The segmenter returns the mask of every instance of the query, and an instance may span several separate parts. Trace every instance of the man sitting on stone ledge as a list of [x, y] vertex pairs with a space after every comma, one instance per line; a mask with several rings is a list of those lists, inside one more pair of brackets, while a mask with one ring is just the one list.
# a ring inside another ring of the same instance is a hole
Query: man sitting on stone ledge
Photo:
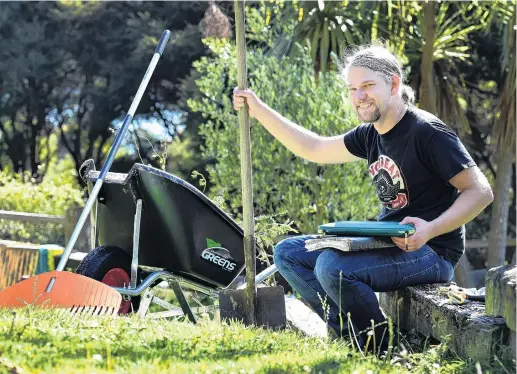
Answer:
[[[404, 238], [392, 238], [394, 247], [352, 252], [344, 252], [333, 249], [310, 251], [305, 250], [305, 241], [312, 236], [301, 236], [284, 240], [277, 245], [274, 252], [274, 261], [280, 273], [290, 284], [332, 328], [340, 336], [347, 334], [347, 316], [349, 312], [355, 332], [368, 330], [372, 321], [381, 325], [386, 321], [374, 292], [385, 292], [412, 285], [449, 282], [454, 274], [454, 268], [464, 252], [465, 231], [463, 225], [478, 215], [493, 199], [491, 187], [453, 130], [432, 114], [413, 106], [414, 96], [411, 88], [403, 84], [403, 73], [400, 65], [393, 54], [383, 47], [367, 46], [344, 58], [340, 73], [348, 88], [348, 97], [362, 124], [342, 135], [331, 137], [322, 137], [288, 120], [265, 104], [250, 90], [234, 90], [234, 106], [237, 111], [247, 101], [250, 116], [255, 118], [286, 147], [298, 156], [313, 162], [327, 164], [351, 162], [362, 158], [368, 161], [368, 169], [379, 198], [384, 206], [377, 220], [412, 223], [417, 231], [408, 238], [407, 248]], [[377, 328], [375, 332], [378, 344], [384, 334], [384, 328]], [[323, 310], [322, 299], [330, 309], [329, 313]], [[364, 335], [359, 335], [359, 344], [365, 344]], [[386, 349], [385, 338], [379, 348]]]

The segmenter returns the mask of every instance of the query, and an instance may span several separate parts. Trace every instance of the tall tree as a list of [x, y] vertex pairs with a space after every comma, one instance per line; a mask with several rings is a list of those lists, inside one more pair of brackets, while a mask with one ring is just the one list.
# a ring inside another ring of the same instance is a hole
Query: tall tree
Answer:
[[[123, 117], [147, 67], [158, 39], [165, 28], [170, 29], [172, 33], [169, 43], [141, 101], [133, 124], [135, 131], [142, 134], [126, 139], [140, 150], [133, 155], [141, 155], [136, 160], [153, 163], [157, 160], [158, 144], [192, 130], [185, 128], [186, 116], [178, 101], [180, 96], [182, 79], [190, 72], [192, 62], [206, 53], [206, 48], [201, 42], [201, 35], [198, 25], [207, 7], [206, 3], [190, 2], [171, 3], [163, 2], [149, 2], [117, 3], [109, 2], [91, 3], [61, 2], [56, 11], [65, 29], [70, 31], [63, 36], [67, 41], [68, 50], [79, 70], [71, 87], [73, 94], [59, 109], [59, 129], [63, 146], [67, 149], [77, 166], [90, 157], [101, 164], [111, 139], [111, 135], [119, 120]], [[140, 130], [138, 124], [151, 122], [162, 127], [161, 139], [153, 138], [147, 130]]]
[[436, 37], [436, 25], [435, 10], [437, 3], [432, 1], [424, 2], [423, 19], [423, 36], [422, 57], [420, 67], [420, 71], [421, 81], [419, 89], [419, 103], [421, 108], [433, 113], [437, 113], [436, 98], [436, 91], [434, 83], [433, 65], [434, 59], [434, 45]]
[[[498, 81], [500, 89], [500, 94], [498, 102], [498, 114], [494, 119], [493, 134], [494, 144], [496, 148], [497, 174], [494, 191], [495, 196], [492, 211], [492, 217], [490, 225], [488, 261], [488, 268], [499, 266], [504, 264], [506, 253], [506, 242], [508, 227], [509, 208], [511, 204], [510, 188], [512, 184], [516, 148], [516, 109], [515, 105], [516, 97], [516, 53], [515, 46], [516, 42], [515, 33], [516, 21], [515, 2], [510, 2], [510, 6], [506, 10], [507, 19], [500, 27], [502, 39], [500, 79]], [[495, 12], [501, 12], [500, 8]]]
[[[78, 2], [60, 1], [37, 3], [0, 3], [0, 138], [0, 162], [17, 170], [30, 170], [32, 174], [43, 175], [51, 153], [46, 149], [48, 134], [56, 133], [60, 135], [59, 155], [70, 154], [77, 167], [88, 157], [102, 163], [118, 122], [124, 115], [145, 71], [159, 37], [165, 28], [171, 29], [172, 36], [137, 111], [134, 130], [140, 133], [140, 154], [145, 162], [154, 162], [156, 142], [187, 139], [190, 151], [174, 155], [183, 158], [200, 146], [197, 133], [196, 115], [190, 116], [186, 105], [181, 99], [185, 79], [191, 71], [193, 61], [206, 54], [207, 48], [202, 44], [199, 26], [209, 3], [199, 2]], [[160, 136], [138, 128], [138, 124], [148, 122], [162, 127]], [[128, 143], [134, 143], [133, 138], [127, 138]]]
[[[63, 89], [74, 70], [74, 66], [67, 66], [64, 62], [67, 58], [67, 53], [62, 42], [58, 24], [52, 16], [53, 3], [21, 3], [1, 3], [0, 30], [0, 124], [1, 148], [4, 158], [4, 166], [10, 165], [16, 172], [28, 170], [35, 179], [44, 175], [50, 152], [41, 149], [48, 146], [48, 136], [53, 131], [47, 117], [52, 114], [53, 109], [67, 94]], [[40, 156], [44, 153], [48, 156], [45, 160]]]

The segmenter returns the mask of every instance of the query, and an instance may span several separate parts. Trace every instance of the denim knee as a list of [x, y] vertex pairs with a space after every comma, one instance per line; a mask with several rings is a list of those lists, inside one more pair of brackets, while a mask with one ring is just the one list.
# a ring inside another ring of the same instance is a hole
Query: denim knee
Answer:
[[294, 244], [295, 238], [288, 238], [279, 242], [274, 248], [273, 253], [273, 257], [274, 263], [278, 269], [283, 269], [285, 262], [290, 262], [289, 259]]
[[338, 285], [340, 281], [345, 282], [352, 277], [352, 270], [345, 267], [343, 267], [343, 262], [337, 260], [341, 259], [339, 253], [331, 249], [327, 249], [318, 257], [314, 271], [315, 276], [325, 290], [331, 287]]
[[273, 252], [273, 256], [274, 262], [279, 270], [285, 269], [285, 265], [290, 263], [290, 264], [303, 262], [307, 262], [307, 257], [312, 258], [312, 255], [308, 255], [305, 249], [305, 241], [314, 236], [308, 235], [303, 236], [299, 236], [287, 238], [278, 243], [275, 247]]

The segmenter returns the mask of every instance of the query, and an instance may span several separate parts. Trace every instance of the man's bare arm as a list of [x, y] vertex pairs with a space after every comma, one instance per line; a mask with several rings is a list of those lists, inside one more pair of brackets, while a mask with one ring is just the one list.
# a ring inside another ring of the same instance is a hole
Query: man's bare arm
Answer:
[[287, 148], [296, 155], [309, 161], [323, 164], [344, 163], [360, 159], [348, 152], [343, 140], [344, 135], [329, 137], [323, 137], [287, 119], [264, 103], [250, 90], [234, 90], [234, 106], [236, 110], [240, 109], [244, 103], [244, 98], [248, 104], [250, 116], [255, 118], [277, 139]]
[[400, 224], [412, 223], [416, 229], [415, 233], [408, 238], [407, 245], [403, 238], [392, 237], [392, 241], [401, 249], [411, 251], [417, 250], [431, 239], [438, 236], [454, 230], [470, 221], [485, 209], [493, 200], [493, 194], [489, 183], [478, 167], [471, 167], [460, 172], [448, 181], [461, 192], [453, 204], [437, 218], [429, 222], [416, 217], [405, 217]]
[[472, 167], [462, 171], [452, 178], [449, 182], [460, 191], [460, 195], [449, 209], [448, 209], [437, 218], [431, 222], [432, 227], [431, 236], [435, 237], [451, 231], [469, 222], [482, 212], [493, 200], [493, 193], [488, 181], [478, 167]]

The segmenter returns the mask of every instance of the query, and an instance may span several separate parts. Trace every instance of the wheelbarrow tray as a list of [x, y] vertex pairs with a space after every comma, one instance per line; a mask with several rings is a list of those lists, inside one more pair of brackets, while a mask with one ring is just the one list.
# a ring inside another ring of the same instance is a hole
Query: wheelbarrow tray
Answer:
[[[143, 270], [147, 267], [152, 271], [162, 269], [209, 287], [226, 288], [241, 273], [245, 266], [243, 242], [243, 230], [233, 219], [218, 207], [199, 190], [180, 178], [156, 168], [136, 163], [127, 174], [109, 172], [97, 198], [97, 215], [96, 219], [97, 245], [116, 245], [132, 255], [135, 210], [137, 198], [142, 200], [142, 212], [139, 240], [138, 263]], [[94, 182], [100, 173], [87, 168], [83, 176], [84, 181]]]

